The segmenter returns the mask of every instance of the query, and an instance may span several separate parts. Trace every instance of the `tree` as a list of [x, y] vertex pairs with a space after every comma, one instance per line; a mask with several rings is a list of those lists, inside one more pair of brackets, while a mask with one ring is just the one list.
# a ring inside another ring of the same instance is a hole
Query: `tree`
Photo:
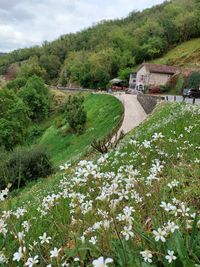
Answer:
[[48, 116], [49, 106], [50, 105], [48, 88], [46, 87], [42, 78], [38, 77], [35, 75], [28, 79], [26, 85], [20, 89], [18, 95], [28, 107], [30, 112], [30, 118], [33, 120], [38, 121], [42, 120]]
[[12, 150], [14, 146], [19, 145], [17, 144], [22, 144], [26, 136], [27, 132], [27, 128], [29, 124], [30, 120], [29, 119], [29, 114], [27, 106], [23, 102], [14, 92], [6, 88], [2, 89], [4, 90], [0, 90], [0, 146], [4, 147], [7, 150]]
[[61, 64], [60, 60], [59, 60], [58, 56], [52, 55], [42, 55], [40, 58], [40, 63], [41, 67], [45, 69], [47, 74], [47, 80], [51, 80], [57, 78], [60, 72]]
[[188, 80], [188, 85], [187, 83], [188, 88], [195, 88], [195, 89], [199, 88], [200, 84], [200, 73], [198, 72], [192, 72]]
[[132, 73], [133, 69], [134, 68], [124, 68], [126, 69], [121, 69], [118, 73], [118, 77], [124, 81], [125, 82], [125, 86], [128, 86], [129, 82], [130, 74]]
[[42, 67], [40, 65], [39, 60], [37, 56], [34, 56], [24, 63], [22, 65], [18, 73], [18, 77], [22, 77], [28, 79], [28, 78], [34, 76], [32, 75], [37, 75], [39, 77], [44, 78], [42, 79], [46, 80], [47, 76], [46, 70]]
[[87, 119], [87, 114], [85, 110], [84, 109], [83, 102], [84, 104], [84, 97], [70, 96], [69, 97], [66, 103], [65, 104], [64, 109], [67, 121], [70, 127], [74, 132], [79, 134], [83, 133], [84, 129]]

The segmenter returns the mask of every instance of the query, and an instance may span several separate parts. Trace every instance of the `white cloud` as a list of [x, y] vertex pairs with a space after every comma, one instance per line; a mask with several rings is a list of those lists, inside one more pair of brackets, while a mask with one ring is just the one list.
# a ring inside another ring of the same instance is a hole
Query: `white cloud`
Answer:
[[45, 40], [52, 40], [58, 37], [62, 34], [65, 34], [71, 32], [75, 32], [90, 26], [94, 23], [104, 19], [110, 19], [124, 17], [134, 10], [139, 10], [163, 2], [163, 0], [139, 0], [141, 1], [133, 0], [84, 0], [19, 0], [21, 1], [13, 0], [0, 0], [0, 51], [8, 51], [16, 48], [33, 45], [34, 44], [40, 44]]

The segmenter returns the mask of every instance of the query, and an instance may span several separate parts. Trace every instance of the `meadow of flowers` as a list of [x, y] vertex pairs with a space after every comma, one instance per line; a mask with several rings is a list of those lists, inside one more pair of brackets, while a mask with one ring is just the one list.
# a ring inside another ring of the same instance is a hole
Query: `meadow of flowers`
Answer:
[[0, 207], [1, 211], [0, 224], [0, 266], [82, 266], [92, 266], [96, 267], [117, 266], [125, 267], [144, 266], [200, 266], [200, 188], [200, 106], [172, 102], [158, 106], [153, 115], [142, 125], [136, 129], [119, 144], [118, 148], [104, 155], [98, 155], [82, 160], [75, 165], [68, 162], [60, 167], [60, 172], [52, 188], [47, 190], [30, 190], [30, 197], [23, 198], [23, 191], [21, 195], [21, 200], [17, 201], [6, 189], [0, 193]]

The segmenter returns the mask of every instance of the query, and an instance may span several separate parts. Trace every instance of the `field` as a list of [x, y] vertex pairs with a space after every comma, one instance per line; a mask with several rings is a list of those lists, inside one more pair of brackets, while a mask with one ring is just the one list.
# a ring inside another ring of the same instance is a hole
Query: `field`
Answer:
[[[91, 157], [72, 165], [68, 162], [62, 165], [60, 171], [53, 180], [49, 179], [23, 191], [19, 197], [8, 196], [8, 199], [1, 203], [1, 261], [5, 262], [3, 266], [32, 266], [92, 266], [119, 266], [123, 267], [144, 266], [196, 266], [200, 265], [200, 240], [199, 195], [200, 159], [200, 110], [199, 106], [180, 103], [165, 103], [157, 107], [151, 117], [123, 140], [117, 149], [102, 156], [93, 154]], [[102, 256], [106, 259], [107, 265], [99, 265], [103, 262]]]

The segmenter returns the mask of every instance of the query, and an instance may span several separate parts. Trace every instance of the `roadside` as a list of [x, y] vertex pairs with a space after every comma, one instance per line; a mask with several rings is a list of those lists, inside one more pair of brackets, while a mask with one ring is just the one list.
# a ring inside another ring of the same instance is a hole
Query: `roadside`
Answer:
[[147, 118], [147, 115], [142, 107], [138, 101], [136, 95], [119, 94], [115, 94], [116, 97], [123, 103], [125, 111], [124, 112], [124, 119], [122, 124], [119, 130], [119, 134], [122, 131], [126, 134], [136, 127]]
[[[180, 95], [172, 95], [156, 94], [147, 94], [153, 96], [162, 97], [165, 101], [176, 102], [181, 102], [185, 101], [187, 103], [191, 103], [192, 105], [193, 101], [193, 98], [186, 98], [182, 99], [184, 98]], [[195, 104], [200, 104], [200, 98], [195, 98]]]

